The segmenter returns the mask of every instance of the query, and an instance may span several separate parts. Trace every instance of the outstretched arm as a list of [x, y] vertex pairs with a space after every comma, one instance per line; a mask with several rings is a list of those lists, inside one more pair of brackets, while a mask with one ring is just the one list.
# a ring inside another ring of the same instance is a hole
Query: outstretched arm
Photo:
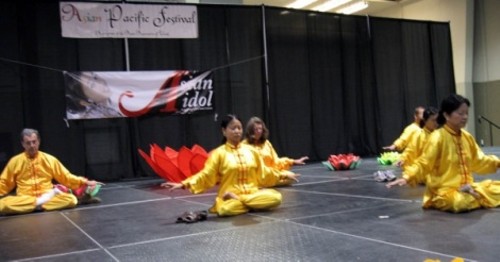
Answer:
[[173, 191], [179, 189], [184, 189], [184, 185], [182, 183], [166, 182], [161, 184], [161, 187], [169, 188], [170, 191]]
[[88, 180], [85, 182], [87, 186], [91, 187], [91, 188], [96, 186], [99, 185], [106, 185], [103, 183], [98, 181], [92, 180]]
[[383, 147], [384, 151], [385, 150], [395, 151], [396, 150], [396, 146], [393, 144], [388, 146]]
[[310, 157], [304, 156], [298, 159], [294, 159], [293, 163], [296, 165], [304, 165], [306, 160], [310, 159], [308, 158]]
[[403, 186], [407, 185], [407, 180], [404, 178], [400, 178], [398, 179], [397, 179], [393, 181], [386, 184], [386, 186], [389, 190], [392, 187], [397, 185], [398, 186]]
[[296, 182], [299, 182], [298, 177], [301, 175], [296, 173], [291, 172], [287, 172], [284, 176], [286, 176], [286, 179], [292, 180]]

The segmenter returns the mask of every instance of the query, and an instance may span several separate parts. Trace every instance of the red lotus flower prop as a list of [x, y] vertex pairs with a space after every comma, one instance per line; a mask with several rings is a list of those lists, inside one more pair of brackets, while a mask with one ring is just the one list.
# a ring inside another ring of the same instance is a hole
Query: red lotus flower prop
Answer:
[[345, 170], [354, 169], [359, 165], [360, 161], [360, 157], [352, 154], [340, 154], [338, 155], [330, 155], [328, 159], [328, 161], [322, 162], [328, 169], [333, 170]]
[[167, 146], [163, 151], [157, 144], [152, 144], [150, 147], [150, 153], [149, 155], [140, 149], [137, 149], [139, 153], [153, 170], [157, 174], [161, 177], [169, 181], [178, 183], [200, 171], [203, 167], [208, 156], [208, 152], [200, 146], [196, 144], [190, 149], [185, 146], [183, 146], [177, 151]]

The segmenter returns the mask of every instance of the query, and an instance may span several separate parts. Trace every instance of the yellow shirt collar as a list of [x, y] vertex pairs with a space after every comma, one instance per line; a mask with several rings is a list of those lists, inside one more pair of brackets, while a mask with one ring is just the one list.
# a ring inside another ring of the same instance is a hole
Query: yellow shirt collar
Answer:
[[450, 127], [446, 124], [444, 125], [444, 129], [450, 133], [451, 135], [456, 136], [460, 136], [461, 134], [461, 132], [459, 133], [456, 132]]

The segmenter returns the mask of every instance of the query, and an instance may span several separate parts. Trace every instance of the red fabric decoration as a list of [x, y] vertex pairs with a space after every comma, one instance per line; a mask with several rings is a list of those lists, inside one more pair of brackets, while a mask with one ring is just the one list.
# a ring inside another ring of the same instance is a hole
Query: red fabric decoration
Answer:
[[328, 161], [334, 169], [335, 170], [342, 170], [355, 169], [359, 163], [360, 159], [360, 157], [352, 154], [351, 152], [350, 154], [346, 154], [332, 155], [329, 156]]
[[157, 175], [169, 181], [178, 183], [200, 171], [203, 167], [208, 155], [205, 149], [196, 144], [190, 149], [184, 146], [181, 147], [178, 152], [170, 147], [165, 147], [164, 150], [156, 144], [152, 144], [150, 147], [150, 153], [149, 155], [142, 150], [138, 149], [139, 154], [144, 158], [147, 163]]

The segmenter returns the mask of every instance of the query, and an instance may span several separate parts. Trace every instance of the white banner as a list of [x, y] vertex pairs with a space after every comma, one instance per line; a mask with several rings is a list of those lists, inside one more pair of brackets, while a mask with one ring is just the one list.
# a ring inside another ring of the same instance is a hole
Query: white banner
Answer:
[[121, 72], [65, 72], [64, 77], [66, 88], [67, 119], [82, 119], [128, 117], [137, 117], [150, 114], [164, 113], [171, 114], [184, 114], [199, 111], [213, 110], [214, 89], [211, 76], [211, 71], [197, 72], [180, 70], [182, 71], [143, 71]]
[[62, 37], [79, 38], [198, 38], [198, 28], [197, 7], [185, 5], [152, 5], [130, 4], [113, 4], [93, 3], [71, 2], [60, 2], [60, 13], [62, 33]]

